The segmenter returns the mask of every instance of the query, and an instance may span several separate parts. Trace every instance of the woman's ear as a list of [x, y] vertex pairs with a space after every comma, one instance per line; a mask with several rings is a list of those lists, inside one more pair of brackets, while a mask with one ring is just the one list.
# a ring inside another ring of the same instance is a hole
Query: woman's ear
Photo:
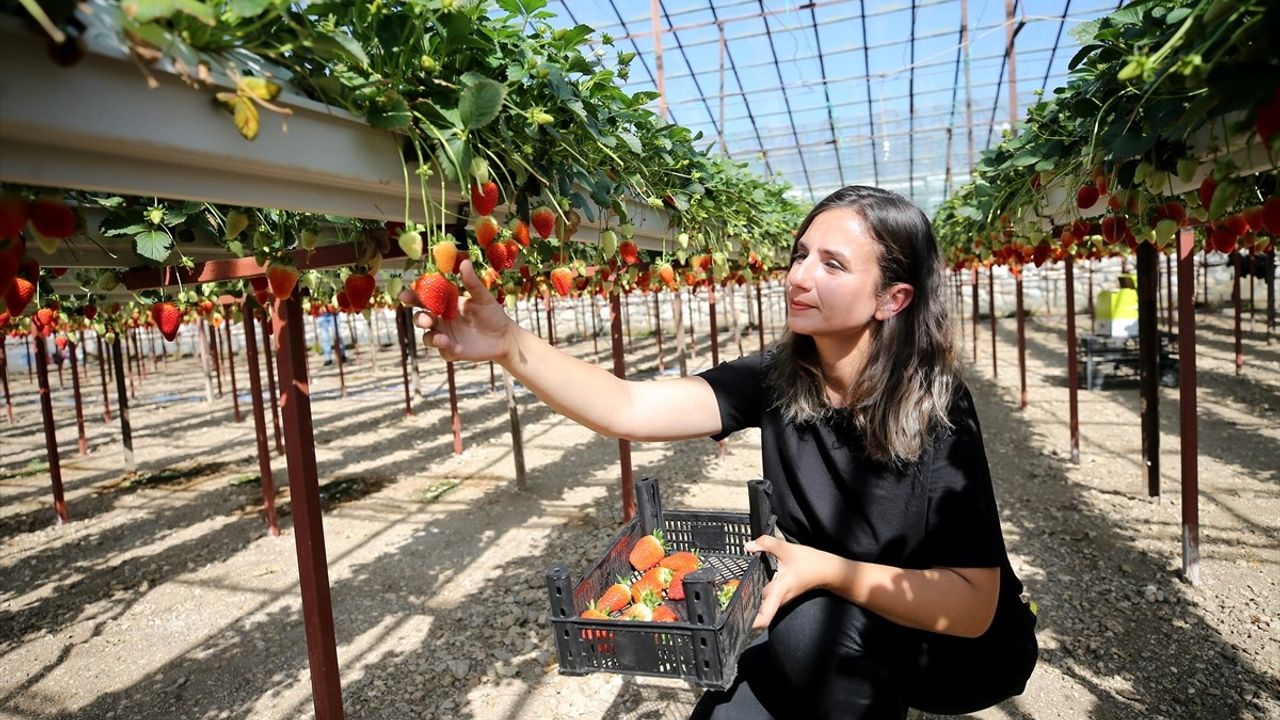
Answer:
[[914, 289], [911, 285], [904, 283], [895, 283], [885, 290], [880, 297], [878, 306], [874, 316], [876, 320], [885, 321], [897, 315], [909, 306], [914, 297]]

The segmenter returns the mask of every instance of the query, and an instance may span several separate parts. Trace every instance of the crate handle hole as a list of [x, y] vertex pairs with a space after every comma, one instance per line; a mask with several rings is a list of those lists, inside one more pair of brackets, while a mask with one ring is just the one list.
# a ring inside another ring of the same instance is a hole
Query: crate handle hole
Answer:
[[710, 664], [708, 660], [703, 660], [704, 669], [708, 669], [710, 668]]

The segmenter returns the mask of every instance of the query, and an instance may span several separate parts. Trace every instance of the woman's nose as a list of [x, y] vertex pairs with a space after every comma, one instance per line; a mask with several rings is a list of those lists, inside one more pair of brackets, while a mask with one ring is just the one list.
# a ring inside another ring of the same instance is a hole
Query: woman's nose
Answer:
[[809, 264], [809, 257], [804, 257], [793, 262], [789, 270], [787, 278], [789, 284], [795, 287], [807, 288], [810, 282], [811, 274], [808, 268]]

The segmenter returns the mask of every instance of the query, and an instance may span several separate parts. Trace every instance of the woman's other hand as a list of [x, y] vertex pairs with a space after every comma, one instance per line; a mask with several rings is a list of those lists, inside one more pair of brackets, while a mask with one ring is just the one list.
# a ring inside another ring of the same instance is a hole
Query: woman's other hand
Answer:
[[780, 608], [806, 592], [824, 587], [842, 559], [835, 555], [806, 546], [789, 542], [771, 535], [762, 535], [744, 545], [746, 552], [766, 552], [777, 560], [777, 568], [773, 578], [764, 588], [761, 604], [753, 625], [755, 629], [767, 628]]
[[[477, 361], [494, 360], [504, 365], [511, 349], [514, 324], [476, 274], [471, 260], [463, 260], [459, 270], [464, 286], [471, 296], [460, 301], [458, 314], [453, 320], [444, 320], [428, 311], [417, 313], [414, 318], [415, 325], [425, 331], [424, 343], [439, 350], [446, 361]], [[408, 306], [422, 307], [411, 287], [400, 293], [399, 299]]]

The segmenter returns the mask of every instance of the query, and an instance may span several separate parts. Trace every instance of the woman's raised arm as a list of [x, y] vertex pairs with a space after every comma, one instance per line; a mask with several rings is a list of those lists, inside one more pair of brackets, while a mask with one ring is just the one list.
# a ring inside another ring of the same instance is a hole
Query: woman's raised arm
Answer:
[[[653, 381], [623, 381], [607, 370], [566, 354], [514, 323], [478, 278], [470, 261], [464, 260], [459, 272], [470, 297], [461, 301], [458, 316], [447, 321], [429, 312], [418, 313], [414, 324], [427, 331], [427, 343], [438, 349], [446, 360], [496, 361], [557, 412], [604, 435], [641, 441], [665, 441], [703, 437], [721, 430], [718, 405], [710, 385], [699, 376]], [[405, 290], [400, 300], [418, 306], [417, 297]]]

